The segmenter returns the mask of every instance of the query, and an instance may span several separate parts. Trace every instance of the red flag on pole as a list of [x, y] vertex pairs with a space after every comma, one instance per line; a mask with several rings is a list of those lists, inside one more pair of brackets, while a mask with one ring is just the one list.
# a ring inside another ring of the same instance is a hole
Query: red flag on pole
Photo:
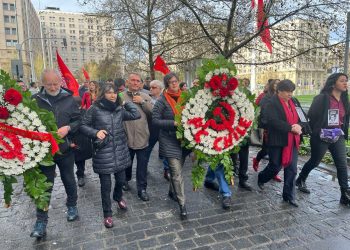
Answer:
[[90, 78], [88, 73], [83, 67], [82, 69], [83, 73], [86, 80], [89, 81], [90, 81]]
[[260, 34], [261, 39], [265, 44], [270, 53], [272, 53], [272, 49], [271, 38], [269, 28], [267, 28], [268, 24], [268, 19], [267, 21], [266, 15], [264, 11], [264, 1], [262, 0], [258, 0], [257, 13], [257, 25], [258, 31], [263, 28], [265, 29], [260, 33]]
[[152, 68], [156, 71], [162, 72], [165, 75], [169, 73], [170, 71], [164, 60], [162, 59], [160, 55], [158, 55], [155, 60], [154, 63], [154, 67]]
[[79, 85], [78, 83], [68, 68], [63, 61], [59, 54], [57, 50], [56, 49], [56, 53], [58, 66], [66, 83], [68, 89], [72, 91], [73, 92], [73, 96], [79, 96]]

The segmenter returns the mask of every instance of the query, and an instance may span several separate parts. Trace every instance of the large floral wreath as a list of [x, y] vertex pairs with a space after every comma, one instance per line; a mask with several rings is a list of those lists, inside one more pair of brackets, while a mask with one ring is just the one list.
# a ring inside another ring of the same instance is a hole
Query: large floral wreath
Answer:
[[236, 70], [232, 63], [221, 57], [214, 60], [205, 60], [202, 67], [198, 71], [200, 86], [192, 89], [188, 92], [184, 93], [182, 97], [183, 101], [178, 107], [181, 111], [180, 115], [176, 117], [178, 124], [177, 136], [182, 142], [183, 146], [193, 150], [195, 152], [198, 164], [194, 166], [192, 173], [192, 180], [195, 188], [199, 187], [202, 183], [206, 170], [205, 165], [209, 164], [214, 169], [220, 164], [224, 165], [226, 179], [233, 184], [233, 177], [231, 154], [237, 152], [241, 143], [246, 143], [246, 139], [253, 126], [255, 117], [255, 106], [253, 102], [254, 96], [250, 95], [248, 91], [239, 85], [238, 80], [234, 77]]
[[9, 207], [11, 200], [11, 196], [13, 191], [12, 184], [17, 182], [15, 176], [24, 175], [25, 190], [28, 194], [35, 202], [38, 207], [46, 208], [49, 196], [46, 191], [51, 184], [46, 182], [46, 177], [39, 172], [38, 165], [53, 165], [53, 155], [59, 150], [56, 139], [59, 140], [57, 136], [53, 131], [57, 131], [55, 120], [53, 114], [43, 109], [39, 109], [35, 101], [32, 100], [30, 92], [22, 92], [19, 86], [15, 85], [14, 81], [10, 79], [9, 75], [2, 70], [0, 73], [0, 179], [3, 183], [5, 204]]

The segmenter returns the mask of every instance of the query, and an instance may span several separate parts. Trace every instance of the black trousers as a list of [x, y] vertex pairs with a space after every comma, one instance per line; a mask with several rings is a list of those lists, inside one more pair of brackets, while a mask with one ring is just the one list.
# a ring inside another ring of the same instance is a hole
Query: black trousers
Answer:
[[[58, 166], [60, 173], [61, 179], [63, 183], [67, 195], [66, 206], [76, 206], [77, 202], [77, 189], [76, 182], [74, 174], [74, 152], [69, 152], [69, 153], [59, 156], [59, 158], [55, 160], [55, 165], [47, 167], [48, 166], [40, 166], [40, 169], [45, 176], [47, 177], [47, 181], [54, 184], [56, 165]], [[48, 211], [44, 211], [37, 208], [36, 215], [38, 220], [48, 221]], [[51, 196], [52, 190], [52, 186], [48, 191]]]
[[339, 185], [343, 189], [348, 189], [348, 178], [346, 152], [345, 140], [343, 136], [340, 137], [337, 142], [333, 143], [328, 143], [324, 142], [317, 136], [311, 136], [310, 142], [311, 146], [311, 155], [310, 159], [306, 162], [301, 171], [299, 175], [302, 180], [306, 180], [310, 172], [319, 165], [327, 150], [327, 148], [330, 152], [334, 161], [335, 165], [337, 169], [337, 176]]
[[[112, 215], [111, 198], [110, 198], [112, 182], [111, 178], [111, 174], [99, 174], [101, 189], [101, 196], [104, 218], [113, 216]], [[122, 192], [122, 187], [125, 181], [125, 174], [124, 170], [114, 174], [115, 178], [115, 184], [113, 194], [113, 200], [117, 201], [121, 201], [123, 193]]]
[[240, 183], [245, 182], [248, 180], [248, 176], [247, 174], [248, 168], [249, 150], [249, 144], [243, 145], [245, 146], [240, 147], [240, 152], [239, 150], [238, 154], [232, 154], [231, 157], [233, 162], [235, 163], [237, 160], [237, 156], [239, 156], [239, 159], [240, 161], [238, 174]]
[[[145, 190], [147, 187], [147, 176], [148, 156], [148, 147], [147, 147], [143, 149], [134, 150], [129, 148], [130, 155], [131, 159], [131, 163], [133, 160], [136, 153], [137, 160], [136, 179], [137, 185], [137, 189], [138, 191]], [[130, 168], [129, 166], [125, 171], [126, 175], [126, 181], [130, 181], [132, 177], [132, 166], [132, 162]]]
[[268, 147], [264, 139], [263, 142], [262, 147], [258, 153], [257, 152], [256, 160], [260, 162], [267, 154], [268, 156]]
[[85, 160], [81, 160], [83, 161], [76, 161], [75, 164], [77, 167], [76, 175], [78, 178], [82, 178], [84, 177], [85, 167]]
[[[281, 163], [282, 157], [283, 147], [269, 147], [269, 162], [265, 169], [259, 173], [258, 178], [258, 182], [262, 183], [266, 183], [272, 179], [272, 178], [278, 174], [282, 167]], [[295, 181], [297, 173], [297, 169], [298, 153], [297, 149], [295, 147], [293, 148], [292, 159], [290, 165], [284, 168], [284, 181], [283, 194], [283, 198], [289, 200], [295, 200]]]

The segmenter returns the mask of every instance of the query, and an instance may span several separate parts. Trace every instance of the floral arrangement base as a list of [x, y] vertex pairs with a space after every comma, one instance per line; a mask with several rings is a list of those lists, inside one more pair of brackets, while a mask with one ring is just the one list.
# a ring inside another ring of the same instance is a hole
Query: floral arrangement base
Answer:
[[219, 164], [223, 165], [226, 179], [229, 183], [233, 184], [233, 164], [231, 158], [231, 154], [239, 152], [239, 146], [245, 143], [250, 131], [255, 123], [256, 107], [254, 103], [254, 97], [248, 90], [241, 86], [235, 77], [236, 71], [234, 64], [222, 57], [219, 57], [214, 60], [204, 60], [202, 65], [197, 71], [200, 83], [198, 87], [193, 88], [189, 91], [182, 94], [181, 98], [182, 102], [177, 107], [180, 113], [175, 119], [179, 125], [177, 129], [177, 136], [182, 142], [182, 146], [193, 150], [197, 159], [197, 164], [193, 167], [192, 174], [192, 181], [195, 189], [202, 185], [205, 176], [207, 164], [214, 170]]
[[38, 167], [39, 164], [43, 166], [50, 166], [54, 165], [53, 156], [58, 150], [57, 141], [60, 141], [56, 133], [50, 131], [58, 131], [53, 114], [38, 107], [35, 100], [32, 99], [29, 91], [23, 92], [10, 77], [6, 72], [0, 70], [0, 180], [3, 184], [4, 188], [4, 194], [5, 206], [10, 206], [13, 189], [12, 185], [17, 182], [16, 176], [23, 175], [25, 190], [39, 208], [44, 209], [48, 206], [49, 196], [47, 191], [52, 185], [46, 181], [46, 177], [43, 175]]

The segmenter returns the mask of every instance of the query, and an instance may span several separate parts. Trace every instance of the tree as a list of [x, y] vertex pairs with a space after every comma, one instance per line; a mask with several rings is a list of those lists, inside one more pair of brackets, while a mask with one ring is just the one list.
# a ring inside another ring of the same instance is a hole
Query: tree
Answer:
[[164, 52], [162, 47], [157, 46], [157, 36], [164, 28], [167, 24], [173, 21], [173, 14], [179, 9], [180, 3], [169, 0], [89, 0], [85, 0], [82, 4], [93, 4], [95, 11], [101, 15], [112, 16], [115, 22], [112, 27], [108, 27], [115, 31], [120, 40], [124, 41], [123, 45], [126, 58], [126, 64], [132, 64], [135, 68], [135, 61], [138, 61], [139, 67], [149, 68], [148, 69], [153, 80], [155, 75], [153, 68], [154, 63], [153, 62], [155, 55]]
[[38, 79], [39, 79], [42, 72], [44, 68], [44, 62], [42, 56], [43, 55], [36, 55], [34, 59], [34, 68], [35, 74], [37, 78]]
[[[324, 48], [327, 49], [335, 45], [329, 43], [328, 34], [321, 34], [325, 29], [329, 29], [331, 36], [337, 39], [340, 43], [345, 41], [344, 32], [346, 19], [345, 16], [350, 7], [350, 2], [341, 0], [327, 1], [329, 0], [308, 0], [304, 1], [300, 0], [293, 1], [285, 0], [273, 1], [275, 0], [266, 1], [264, 6], [265, 18], [269, 20], [269, 24], [266, 28], [270, 29], [272, 40], [274, 44], [273, 58], [266, 56], [264, 61], [257, 62], [254, 64], [267, 64], [290, 60], [301, 55]], [[242, 48], [254, 48], [258, 50], [262, 53], [268, 53], [264, 46], [257, 46], [257, 40], [266, 27], [256, 28], [256, 14], [251, 5], [252, 0], [233, 0], [229, 1], [225, 0], [177, 0], [193, 15], [189, 22], [196, 23], [200, 28], [202, 33], [211, 44], [214, 53], [222, 54], [224, 57], [229, 58], [235, 54], [239, 54]], [[295, 38], [299, 38], [312, 40], [314, 45], [306, 48], [295, 45]], [[309, 22], [307, 27], [302, 27], [298, 25], [293, 25], [296, 20], [302, 20]], [[250, 60], [241, 55], [242, 60], [236, 63], [242, 63], [251, 64]], [[285, 52], [288, 47], [288, 53]], [[319, 30], [320, 32], [313, 32]]]

